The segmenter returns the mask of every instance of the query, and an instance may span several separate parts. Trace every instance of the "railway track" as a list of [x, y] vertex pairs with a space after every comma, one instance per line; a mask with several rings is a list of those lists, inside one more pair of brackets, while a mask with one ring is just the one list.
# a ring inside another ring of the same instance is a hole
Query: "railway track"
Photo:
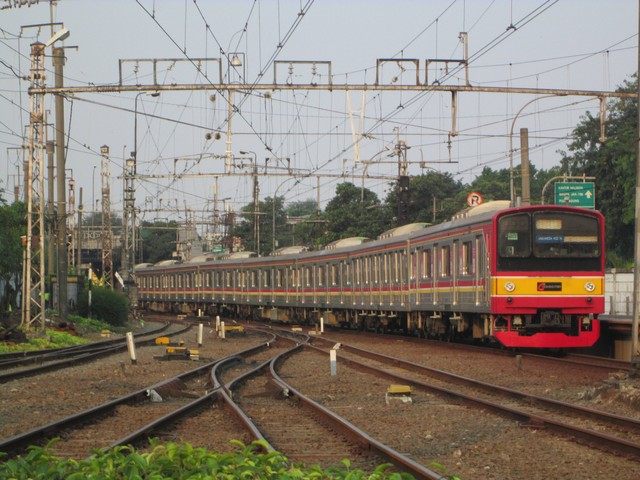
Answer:
[[[407, 336], [402, 336], [402, 339], [407, 342], [428, 347], [431, 345], [441, 346], [445, 344], [447, 348], [462, 352], [473, 352], [513, 358], [519, 356], [523, 358], [532, 358], [543, 359], [549, 362], [567, 365], [577, 365], [589, 367], [598, 370], [603, 370], [611, 372], [628, 372], [630, 367], [630, 362], [626, 361], [592, 355], [564, 352], [560, 355], [556, 354], [546, 354], [509, 350], [465, 343], [458, 343], [446, 342], [438, 340], [419, 338]], [[348, 331], [341, 330], [340, 335], [362, 335], [380, 338], [380, 334], [372, 334], [365, 332]], [[395, 335], [387, 335], [386, 338], [395, 338]]]
[[[123, 351], [127, 348], [125, 337], [113, 339], [60, 349], [41, 351], [17, 358], [0, 359], [0, 384], [8, 381], [37, 375], [59, 369], [66, 368], [94, 360]], [[170, 335], [178, 335], [191, 329], [193, 325], [182, 325], [178, 328], [171, 329], [170, 324], [166, 324], [162, 327], [146, 332], [142, 332], [134, 335], [137, 347], [149, 345], [153, 345], [159, 333]]]
[[[290, 461], [323, 466], [337, 466], [346, 458], [350, 463], [350, 468], [360, 468], [366, 471], [372, 471], [377, 466], [383, 463], [390, 463], [396, 470], [411, 473], [415, 478], [440, 479], [441, 475], [425, 467], [376, 440], [338, 415], [299, 392], [277, 374], [277, 365], [295, 350], [300, 349], [305, 345], [301, 344], [294, 349], [271, 360], [268, 366], [264, 365], [225, 385], [224, 392], [228, 393], [228, 402], [234, 397], [234, 401], [263, 435], [265, 440], [276, 449], [286, 455]], [[289, 337], [290, 333], [284, 331], [279, 333]], [[274, 385], [277, 389], [274, 393]], [[277, 402], [273, 402], [274, 396]]]
[[[230, 424], [234, 436], [225, 436], [226, 440], [242, 438], [246, 443], [256, 439], [263, 440], [270, 450], [278, 449], [291, 460], [337, 466], [344, 458], [351, 461], [351, 468], [361, 467], [371, 470], [382, 463], [391, 462], [398, 470], [411, 472], [417, 478], [440, 478], [439, 474], [432, 472], [380, 443], [296, 391], [277, 375], [274, 365], [302, 348], [302, 339], [293, 340], [282, 335], [276, 342], [271, 335], [262, 344], [201, 366], [161, 383], [136, 391], [117, 399], [56, 422], [39, 427], [0, 442], [0, 450], [12, 456], [22, 452], [28, 445], [46, 443], [56, 436], [61, 439], [51, 445], [51, 452], [61, 457], [78, 458], [87, 457], [96, 446], [96, 437], [105, 448], [128, 444], [144, 447], [151, 436], [164, 440], [189, 441], [185, 432], [198, 433], [192, 430], [193, 425], [205, 425], [211, 435], [219, 436], [218, 429], [212, 430], [208, 421], [215, 415], [219, 426], [221, 421]], [[154, 396], [161, 397], [163, 402], [150, 401]], [[194, 443], [201, 444], [204, 439], [198, 436]]]
[[[540, 396], [526, 393], [476, 380], [352, 346], [342, 343], [339, 352], [339, 359], [353, 368], [371, 373], [379, 377], [383, 375], [392, 380], [434, 393], [511, 417], [532, 428], [542, 428], [607, 451], [640, 460], [640, 421], [635, 419], [586, 408]], [[316, 338], [315, 342], [330, 346], [335, 344], [334, 340]], [[327, 353], [326, 347], [318, 350]]]
[[[211, 371], [221, 360], [214, 360], [160, 383], [129, 393], [111, 401], [9, 438], [0, 442], [0, 450], [10, 455], [20, 454], [29, 445], [41, 445], [56, 437], [62, 438], [54, 445], [54, 450], [57, 455], [66, 457], [81, 458], [88, 456], [92, 448], [96, 448], [96, 438], [106, 448], [137, 440], [146, 434], [152, 432], [177, 415], [188, 411], [200, 402], [210, 400], [213, 381], [210, 377]], [[250, 355], [267, 347], [274, 339], [270, 338], [261, 344], [247, 349], [232, 356]], [[153, 399], [169, 400], [160, 402]]]

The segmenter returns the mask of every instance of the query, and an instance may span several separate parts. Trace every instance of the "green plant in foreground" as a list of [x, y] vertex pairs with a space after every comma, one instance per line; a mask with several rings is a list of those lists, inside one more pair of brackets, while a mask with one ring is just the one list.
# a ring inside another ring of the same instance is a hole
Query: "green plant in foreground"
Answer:
[[239, 479], [263, 480], [272, 479], [284, 480], [295, 479], [391, 480], [412, 479], [410, 474], [390, 472], [390, 464], [379, 465], [371, 474], [352, 467], [348, 460], [343, 460], [342, 465], [324, 470], [317, 466], [304, 466], [290, 463], [280, 452], [267, 452], [267, 444], [262, 441], [255, 441], [248, 445], [238, 441], [231, 441], [238, 449], [228, 453], [218, 453], [186, 444], [169, 443], [161, 446], [156, 440], [151, 440], [151, 452], [141, 453], [129, 446], [117, 447], [105, 452], [96, 450], [92, 458], [80, 460], [60, 459], [49, 452], [56, 439], [44, 447], [31, 446], [25, 455], [10, 459], [0, 452], [0, 479], [64, 480], [151, 480], [174, 479], [178, 480]]

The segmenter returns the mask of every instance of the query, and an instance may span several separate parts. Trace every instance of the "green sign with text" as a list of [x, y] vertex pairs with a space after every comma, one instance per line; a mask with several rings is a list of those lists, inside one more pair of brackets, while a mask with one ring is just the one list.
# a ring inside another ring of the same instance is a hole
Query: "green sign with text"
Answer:
[[555, 185], [555, 201], [556, 205], [564, 205], [589, 209], [595, 209], [595, 184], [592, 182], [557, 182]]

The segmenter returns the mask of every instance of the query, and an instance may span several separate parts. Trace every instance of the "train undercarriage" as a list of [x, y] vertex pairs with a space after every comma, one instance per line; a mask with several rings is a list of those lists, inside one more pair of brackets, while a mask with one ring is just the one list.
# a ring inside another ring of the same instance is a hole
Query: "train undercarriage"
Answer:
[[497, 341], [508, 347], [536, 346], [536, 339], [556, 334], [558, 346], [571, 341], [577, 346], [588, 346], [589, 340], [581, 340], [581, 336], [596, 338], [599, 333], [599, 322], [589, 315], [569, 315], [553, 310], [542, 311], [535, 315], [496, 315], [480, 312], [422, 311], [382, 311], [367, 309], [347, 309], [311, 308], [306, 306], [292, 306], [280, 307], [217, 303], [213, 304], [200, 302], [156, 302], [141, 302], [141, 308], [153, 311], [199, 316], [204, 315], [275, 323], [280, 324], [315, 326], [319, 329], [329, 327], [388, 333], [396, 332], [426, 338], [453, 340]]

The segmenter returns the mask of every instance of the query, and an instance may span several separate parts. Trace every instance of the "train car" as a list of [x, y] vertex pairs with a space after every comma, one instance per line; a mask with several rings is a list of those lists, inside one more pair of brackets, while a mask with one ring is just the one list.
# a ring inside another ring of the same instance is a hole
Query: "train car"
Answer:
[[589, 347], [598, 340], [600, 328], [598, 315], [604, 311], [604, 221], [600, 212], [562, 206], [532, 206], [511, 208], [505, 200], [474, 207], [439, 225], [413, 224], [389, 230], [373, 241], [361, 237], [341, 240], [318, 252], [291, 246], [271, 256], [259, 257], [250, 252], [238, 252], [224, 256], [204, 256], [185, 262], [168, 261], [137, 266], [135, 271], [139, 305], [147, 309], [185, 313], [198, 311], [290, 323], [319, 323], [359, 329], [397, 330], [428, 337], [494, 340], [512, 348], [556, 348]]

